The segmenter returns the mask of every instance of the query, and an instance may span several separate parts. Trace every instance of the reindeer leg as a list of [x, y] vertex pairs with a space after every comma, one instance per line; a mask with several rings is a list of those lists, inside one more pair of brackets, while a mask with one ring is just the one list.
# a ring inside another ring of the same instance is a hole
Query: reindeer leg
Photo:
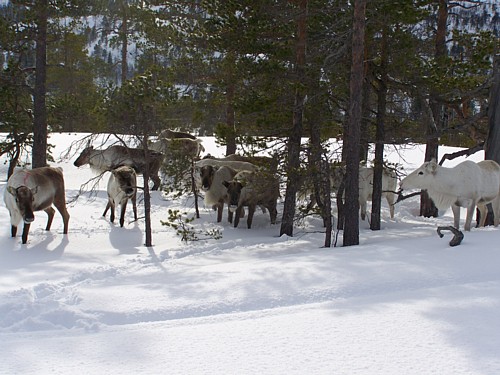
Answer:
[[243, 208], [242, 206], [238, 206], [235, 213], [234, 224], [235, 229], [238, 225], [240, 220], [241, 214], [241, 210], [242, 212]]
[[151, 179], [153, 182], [153, 186], [151, 190], [156, 191], [160, 187], [161, 181], [158, 175], [153, 175], [152, 174]]
[[115, 202], [113, 201], [109, 201], [108, 203], [110, 207], [110, 220], [113, 224], [115, 217]]
[[47, 214], [48, 215], [48, 219], [46, 227], [46, 229], [44, 230], [48, 231], [50, 230], [52, 222], [54, 217], [55, 211], [52, 207], [48, 207], [48, 208], [44, 210]]
[[135, 193], [132, 198], [130, 199], [132, 199], [133, 211], [134, 216], [134, 220], [137, 221], [138, 217], [137, 212], [136, 195]]
[[366, 218], [366, 206], [367, 208], [366, 200], [365, 200], [361, 202], [360, 201], [361, 218], [364, 221]]
[[248, 229], [250, 229], [252, 224], [253, 218], [255, 212], [256, 206], [254, 205], [250, 205], [252, 206], [248, 206], [248, 212], [247, 225]]
[[30, 228], [30, 224], [25, 223], [23, 228], [22, 239], [22, 244], [26, 244], [28, 236], [29, 228]]
[[459, 229], [460, 217], [460, 206], [459, 206], [455, 204], [452, 205], [452, 209], [454, 220], [454, 226], [457, 230]]
[[104, 217], [105, 217], [108, 210], [110, 209], [111, 205], [109, 199], [108, 202], [104, 211], [102, 215]]
[[231, 223], [233, 222], [233, 213], [230, 209], [228, 204], [228, 222]]
[[475, 203], [471, 203], [467, 208], [466, 222], [465, 223], [464, 230], [466, 231], [470, 231], [471, 227], [472, 218], [476, 207]]
[[60, 203], [58, 202], [54, 202], [54, 205], [57, 209], [61, 215], [63, 219], [63, 226], [64, 224], [63, 234], [67, 234], [68, 232], [68, 225], [70, 216], [66, 208], [66, 206], [65, 202]]
[[17, 233], [17, 226], [11, 225], [11, 237], [16, 237]]
[[219, 202], [216, 204], [217, 210], [217, 222], [221, 222], [222, 221], [223, 211], [223, 202]]
[[127, 204], [128, 200], [126, 198], [123, 202], [122, 200], [121, 207], [120, 218], [119, 223], [120, 221], [120, 227], [123, 227], [124, 225], [124, 220]]
[[276, 202], [272, 202], [269, 206], [268, 209], [270, 216], [271, 225], [276, 223], [277, 213], [277, 206]]
[[488, 211], [486, 205], [480, 204], [478, 203], [477, 207], [479, 211], [480, 219], [478, 227], [484, 227], [485, 225], [486, 220]]

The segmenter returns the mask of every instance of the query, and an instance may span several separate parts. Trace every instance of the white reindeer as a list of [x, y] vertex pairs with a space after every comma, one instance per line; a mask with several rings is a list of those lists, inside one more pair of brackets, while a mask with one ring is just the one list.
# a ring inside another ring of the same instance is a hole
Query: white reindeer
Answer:
[[[199, 169], [199, 175], [201, 182], [201, 190], [205, 192], [204, 202], [206, 206], [210, 206], [215, 210], [217, 210], [217, 222], [221, 222], [222, 220], [223, 209], [224, 203], [229, 204], [229, 198], [227, 188], [223, 185], [224, 181], [229, 181], [233, 179], [237, 172], [231, 168], [226, 166], [219, 167], [214, 167], [210, 165], [206, 165]], [[232, 224], [233, 213], [228, 206], [228, 221]]]
[[[374, 169], [371, 167], [359, 166], [359, 202], [361, 215], [361, 219], [365, 221], [367, 208], [367, 201], [372, 201]], [[391, 220], [394, 219], [394, 203], [396, 202], [397, 196], [394, 192], [397, 190], [397, 175], [393, 170], [384, 168], [382, 178], [382, 198], [385, 198], [389, 206]], [[345, 175], [345, 167], [337, 166], [332, 166], [330, 180], [332, 189], [335, 193], [338, 189]]]
[[460, 207], [468, 208], [464, 227], [465, 231], [470, 231], [472, 218], [476, 204], [480, 212], [480, 221], [479, 226], [484, 226], [487, 211], [486, 204], [492, 203], [494, 214], [494, 225], [498, 225], [500, 218], [500, 167], [495, 161], [487, 160], [476, 163], [471, 161], [465, 161], [452, 168], [443, 167], [437, 164], [435, 159], [425, 163], [401, 181], [400, 186], [402, 190], [413, 189], [425, 189], [438, 209], [446, 209], [452, 207], [454, 218], [454, 225], [458, 230], [460, 219]]

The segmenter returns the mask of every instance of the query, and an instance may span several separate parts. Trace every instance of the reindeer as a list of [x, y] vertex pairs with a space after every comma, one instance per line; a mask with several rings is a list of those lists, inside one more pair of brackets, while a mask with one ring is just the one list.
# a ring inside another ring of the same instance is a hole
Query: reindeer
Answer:
[[166, 156], [175, 156], [179, 155], [188, 159], [193, 160], [199, 158], [200, 153], [205, 150], [202, 144], [200, 139], [182, 138], [163, 138], [159, 137], [158, 140], [151, 143], [150, 146], [151, 149], [162, 153]]
[[46, 231], [50, 230], [55, 211], [52, 205], [56, 207], [63, 219], [64, 227], [63, 233], [67, 234], [68, 230], [69, 214], [66, 209], [65, 188], [63, 174], [61, 168], [42, 167], [29, 170], [16, 170], [8, 180], [6, 188], [4, 192], [4, 201], [9, 211], [11, 222], [11, 236], [15, 237], [17, 233], [17, 227], [22, 219], [24, 222], [22, 237], [22, 244], [26, 244], [30, 225], [35, 220], [34, 212], [44, 210], [48, 216]]
[[[366, 219], [367, 201], [372, 201], [374, 171], [372, 167], [359, 166], [359, 202], [362, 221]], [[385, 198], [389, 206], [391, 219], [394, 219], [394, 205], [397, 199], [397, 195], [395, 192], [397, 188], [397, 174], [392, 170], [384, 167], [382, 178], [382, 198]], [[337, 191], [345, 175], [345, 167], [340, 166], [332, 167], [331, 182], [332, 190]]]
[[249, 162], [245, 161], [234, 160], [230, 160], [211, 158], [205, 158], [195, 162], [195, 168], [201, 168], [208, 165], [216, 168], [224, 166], [230, 167], [232, 169], [236, 170], [237, 172], [242, 171], [251, 171], [253, 172], [258, 171], [259, 168], [255, 165]]
[[198, 139], [193, 135], [189, 133], [185, 132], [174, 131], [170, 129], [163, 129], [158, 135], [158, 139], [165, 138], [171, 138], [169, 139], [178, 138], [187, 138], [195, 140]]
[[[237, 172], [231, 168], [226, 166], [223, 166], [219, 168], [207, 165], [200, 168], [201, 190], [205, 192], [204, 202], [206, 206], [210, 206], [215, 210], [217, 210], [217, 222], [221, 222], [222, 220], [223, 209], [224, 203], [229, 204], [229, 198], [227, 188], [223, 185], [224, 181], [229, 181], [233, 179]], [[232, 224], [233, 213], [228, 206], [228, 221]]]
[[150, 177], [153, 181], [153, 185], [152, 190], [158, 190], [161, 182], [160, 178], [158, 174], [164, 156], [160, 152], [152, 151], [149, 152], [149, 156], [147, 159], [143, 149], [139, 148], [130, 148], [120, 145], [114, 145], [102, 150], [95, 149], [91, 146], [86, 147], [75, 161], [74, 164], [77, 168], [88, 163], [92, 169], [102, 173], [106, 171], [111, 171], [120, 166], [126, 165], [132, 167], [137, 173], [144, 174], [148, 168]]
[[124, 219], [127, 203], [129, 199], [132, 201], [134, 217], [134, 220], [137, 220], [137, 212], [136, 199], [137, 183], [136, 172], [132, 167], [126, 166], [122, 166], [113, 170], [108, 181], [107, 190], [108, 198], [108, 202], [102, 217], [105, 217], [108, 209], [111, 209], [110, 217], [110, 221], [114, 223], [115, 215], [115, 207], [119, 204], [121, 208], [120, 213], [120, 226], [123, 227], [124, 223]]
[[485, 160], [477, 163], [467, 160], [451, 168], [441, 167], [434, 159], [424, 163], [417, 169], [402, 180], [400, 184], [401, 190], [414, 189], [425, 189], [438, 209], [446, 209], [452, 207], [455, 228], [459, 230], [460, 214], [460, 207], [467, 207], [467, 212], [464, 230], [470, 231], [472, 218], [476, 205], [480, 213], [480, 227], [485, 224], [487, 210], [486, 205], [492, 203], [494, 214], [494, 225], [498, 226], [500, 219], [500, 167], [495, 161]]
[[234, 177], [232, 181], [225, 181], [223, 182], [226, 187], [228, 192], [230, 209], [236, 212], [234, 220], [234, 227], [237, 227], [242, 216], [242, 211], [246, 205], [248, 208], [247, 226], [250, 230], [252, 223], [254, 214], [257, 206], [265, 207], [269, 212], [271, 224], [275, 224], [277, 216], [277, 201], [280, 195], [279, 188], [279, 181], [274, 175], [267, 172], [259, 172], [241, 171]]

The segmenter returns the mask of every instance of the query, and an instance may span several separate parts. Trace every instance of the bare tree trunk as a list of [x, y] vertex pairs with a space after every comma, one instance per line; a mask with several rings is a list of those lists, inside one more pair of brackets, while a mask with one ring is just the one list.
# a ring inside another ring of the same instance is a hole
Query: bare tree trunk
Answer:
[[348, 122], [347, 132], [344, 145], [347, 149], [346, 156], [346, 176], [345, 187], [346, 189], [344, 210], [345, 214], [343, 246], [359, 245], [359, 158], [360, 128], [362, 109], [362, 96], [364, 73], [363, 67], [364, 51], [366, 0], [354, 0], [354, 7], [353, 31], [352, 44], [352, 61], [350, 83], [349, 117]]
[[489, 129], [487, 139], [485, 146], [485, 159], [490, 160], [494, 160], [498, 163], [500, 163], [500, 54], [497, 54], [494, 59], [493, 74], [493, 82], [490, 91], [488, 113], [488, 119]]
[[331, 203], [331, 198], [330, 173], [328, 162], [322, 160], [323, 150], [321, 143], [321, 131], [320, 121], [315, 121], [314, 114], [312, 117], [310, 134], [311, 136], [311, 147], [309, 161], [309, 167], [312, 172], [312, 176], [313, 180], [315, 199], [320, 210], [321, 215], [325, 228], [325, 247], [331, 247], [333, 223], [332, 224]]
[[32, 153], [32, 168], [47, 166], [47, 136], [48, 138], [47, 123], [46, 94], [46, 80], [47, 30], [48, 8], [48, 0], [36, 0], [37, 12], [36, 57], [36, 70], [34, 94], [34, 121], [33, 136], [34, 134]]
[[121, 83], [123, 84], [126, 82], [128, 74], [128, 6], [127, 1], [123, 1], [122, 6], [122, 23], [120, 27], [121, 51]]
[[227, 128], [226, 139], [226, 155], [228, 155], [236, 153], [237, 146], [236, 141], [235, 118], [234, 101], [235, 89], [235, 85], [231, 76], [230, 81], [227, 86], [226, 101], [226, 124]]
[[374, 166], [373, 181], [372, 204], [370, 227], [371, 230], [380, 230], [381, 224], [381, 220], [380, 216], [381, 210], [382, 185], [383, 171], [384, 144], [385, 140], [385, 125], [387, 101], [387, 83], [388, 79], [387, 72], [388, 55], [387, 28], [384, 27], [382, 34], [381, 59], [380, 69], [381, 73], [378, 83], [377, 97], [378, 99], [377, 107], [376, 140]]
[[[497, 53], [494, 58], [493, 69], [493, 82], [490, 89], [488, 115], [488, 121], [489, 127], [487, 139], [485, 146], [485, 160], [493, 160], [500, 164], [500, 54]], [[494, 225], [493, 211], [488, 208], [488, 215], [485, 224], [488, 225]], [[477, 219], [479, 222], [480, 216], [478, 210], [477, 213]]]
[[[433, 121], [428, 121], [427, 130], [427, 140], [425, 156], [425, 161], [429, 161], [432, 159], [438, 159], [438, 151], [439, 143], [438, 138], [439, 132], [443, 127], [443, 121], [444, 109], [442, 104], [438, 103], [437, 98], [431, 94], [430, 97], [430, 106], [432, 113]], [[439, 5], [435, 46], [435, 58], [438, 63], [447, 55], [446, 41], [448, 14], [448, 7], [447, 0], [438, 0]], [[438, 210], [426, 192], [424, 191], [421, 196], [420, 215], [426, 217], [438, 217]]]
[[[368, 130], [370, 122], [370, 114], [371, 110], [370, 105], [370, 98], [372, 89], [371, 84], [366, 82], [363, 86], [362, 111], [361, 123], [360, 136], [360, 145], [359, 150], [360, 156], [360, 160], [368, 160], [369, 143]], [[364, 73], [365, 77], [371, 76], [370, 65], [368, 62], [364, 64], [365, 68], [365, 72]], [[365, 56], [368, 56], [367, 52], [365, 47]]]
[[306, 31], [307, 21], [307, 10], [308, 0], [296, 0], [299, 8], [299, 13], [297, 23], [298, 27], [296, 49], [296, 62], [295, 66], [297, 83], [293, 112], [293, 126], [291, 134], [288, 140], [287, 185], [281, 227], [280, 232], [280, 236], [284, 234], [289, 236], [293, 236], [293, 223], [295, 215], [296, 201], [296, 196], [299, 185], [299, 176], [300, 156], [301, 140], [303, 125], [303, 116], [305, 96], [305, 91], [304, 87], [305, 81], [306, 45], [307, 35]]

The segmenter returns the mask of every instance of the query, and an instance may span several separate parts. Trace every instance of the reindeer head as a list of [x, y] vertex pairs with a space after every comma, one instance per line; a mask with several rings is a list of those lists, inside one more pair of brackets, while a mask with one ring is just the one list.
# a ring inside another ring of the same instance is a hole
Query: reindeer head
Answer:
[[92, 146], [87, 146], [81, 153], [79, 157], [75, 160], [74, 164], [76, 167], [80, 167], [81, 166], [89, 163], [91, 154], [94, 149]]
[[34, 197], [37, 191], [38, 187], [31, 189], [25, 186], [20, 186], [16, 188], [8, 185], [7, 190], [11, 195], [13, 195], [17, 206], [25, 223], [28, 224], [32, 223], [35, 220], [33, 207]]
[[435, 159], [432, 159], [431, 161], [423, 163], [421, 166], [406, 177], [401, 181], [400, 186], [402, 190], [406, 190], [414, 188], [417, 189], [427, 189], [431, 187], [438, 169], [438, 165]]

